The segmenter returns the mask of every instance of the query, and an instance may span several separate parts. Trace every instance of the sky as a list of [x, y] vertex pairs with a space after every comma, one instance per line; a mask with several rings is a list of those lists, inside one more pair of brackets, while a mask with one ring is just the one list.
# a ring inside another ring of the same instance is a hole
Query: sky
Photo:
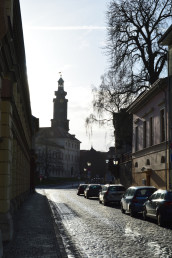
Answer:
[[74, 134], [81, 143], [81, 150], [88, 150], [92, 147], [98, 151], [108, 151], [110, 146], [114, 146], [112, 126], [101, 127], [93, 125], [92, 134], [85, 128], [85, 120], [92, 111], [92, 102], [93, 98], [92, 91], [93, 86], [99, 86], [101, 82], [101, 76], [107, 71], [109, 64], [105, 49], [107, 37], [106, 23], [107, 23], [106, 17], [107, 7], [110, 0], [36, 0], [20, 0], [23, 29], [26, 57], [26, 61], [31, 103], [32, 114], [39, 119], [40, 127], [50, 127], [53, 116], [53, 98], [55, 98], [54, 92], [59, 88], [57, 82], [60, 77], [60, 71], [64, 82], [64, 89], [67, 93], [68, 105], [69, 133]]

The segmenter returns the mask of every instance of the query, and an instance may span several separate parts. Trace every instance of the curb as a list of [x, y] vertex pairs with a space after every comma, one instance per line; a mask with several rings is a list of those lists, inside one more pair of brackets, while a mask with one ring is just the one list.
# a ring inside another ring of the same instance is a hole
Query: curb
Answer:
[[57, 241], [59, 250], [58, 249], [59, 253], [59, 258], [68, 258], [68, 256], [66, 252], [65, 247], [63, 243], [62, 236], [61, 238], [60, 232], [57, 225], [55, 221], [56, 221], [56, 216], [54, 212], [53, 207], [50, 200], [47, 197], [45, 192], [43, 193], [45, 194], [48, 204], [50, 210], [53, 223], [53, 225]]

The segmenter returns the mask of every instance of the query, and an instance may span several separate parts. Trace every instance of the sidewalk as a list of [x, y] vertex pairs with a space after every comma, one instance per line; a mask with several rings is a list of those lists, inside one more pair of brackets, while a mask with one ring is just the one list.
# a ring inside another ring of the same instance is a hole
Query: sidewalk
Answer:
[[[4, 247], [3, 258], [62, 258], [67, 257], [63, 245], [61, 241], [59, 244], [59, 236], [56, 237], [58, 230], [55, 230], [55, 226], [46, 196], [44, 195], [44, 191], [39, 189], [36, 193], [32, 194], [24, 203], [20, 209], [16, 213], [13, 220], [14, 224], [14, 233], [13, 240], [9, 242], [4, 244], [3, 249]], [[58, 237], [58, 242], [56, 241]]]

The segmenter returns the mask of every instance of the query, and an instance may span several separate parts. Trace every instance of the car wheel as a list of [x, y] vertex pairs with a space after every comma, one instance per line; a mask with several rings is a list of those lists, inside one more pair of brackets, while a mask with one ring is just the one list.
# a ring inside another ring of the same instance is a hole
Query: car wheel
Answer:
[[103, 201], [103, 205], [106, 206], [107, 206], [107, 203], [104, 199]]
[[130, 211], [130, 216], [133, 217], [135, 216], [135, 213], [131, 207], [130, 206], [129, 213]]
[[157, 216], [157, 223], [159, 226], [163, 226], [164, 222], [163, 217], [161, 213], [158, 213]]
[[144, 209], [142, 215], [143, 215], [143, 219], [146, 220], [147, 218], [146, 213], [147, 215], [146, 209]]
[[124, 215], [125, 211], [123, 208], [123, 205], [121, 203], [121, 211]]

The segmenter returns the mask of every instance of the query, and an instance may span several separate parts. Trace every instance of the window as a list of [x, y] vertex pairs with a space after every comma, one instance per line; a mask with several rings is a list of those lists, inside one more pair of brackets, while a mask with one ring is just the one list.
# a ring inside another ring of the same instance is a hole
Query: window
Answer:
[[135, 162], [135, 167], [138, 167], [138, 162]]
[[149, 122], [150, 128], [149, 126], [150, 133], [149, 131], [150, 142], [150, 146], [152, 146], [154, 144], [153, 139], [153, 119], [151, 116]]
[[166, 160], [164, 156], [161, 156], [161, 163], [165, 163], [165, 159]]
[[146, 165], [150, 165], [150, 160], [148, 159], [147, 158]]
[[161, 138], [160, 137], [161, 142], [165, 141], [165, 113], [163, 108], [160, 112], [160, 136]]
[[126, 191], [125, 196], [134, 196], [135, 193], [135, 189], [130, 188]]
[[139, 150], [138, 149], [138, 127], [139, 126], [135, 127], [135, 151]]
[[146, 141], [147, 129], [147, 125], [145, 120], [143, 123], [143, 148], [146, 148], [147, 142]]
[[149, 199], [152, 200], [156, 199], [156, 194], [152, 194]]

